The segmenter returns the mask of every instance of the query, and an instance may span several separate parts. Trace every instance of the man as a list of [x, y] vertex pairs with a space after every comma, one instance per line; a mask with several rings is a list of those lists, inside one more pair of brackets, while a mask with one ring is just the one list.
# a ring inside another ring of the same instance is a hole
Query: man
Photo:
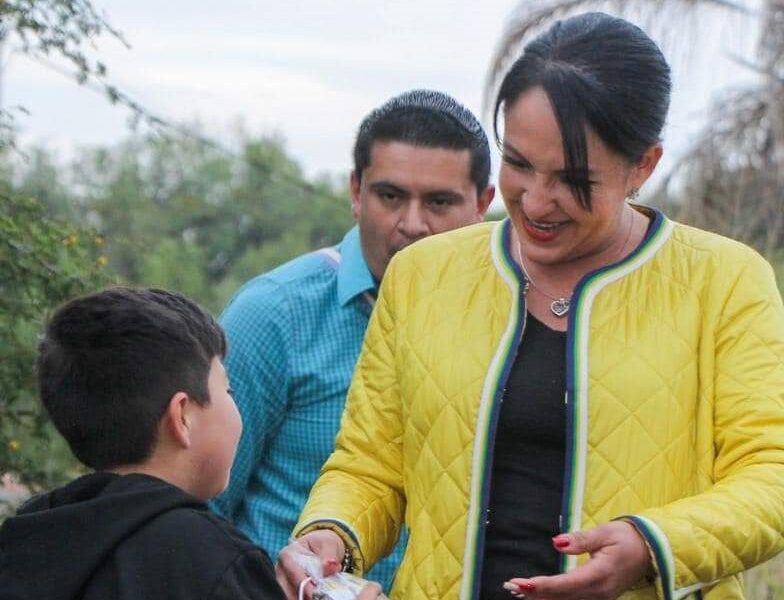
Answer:
[[[488, 185], [490, 167], [489, 144], [480, 124], [471, 113], [446, 94], [416, 89], [395, 97], [369, 114], [360, 126], [354, 149], [354, 167], [350, 182], [352, 211], [357, 223], [338, 246], [301, 256], [247, 283], [230, 303], [221, 319], [231, 346], [226, 365], [245, 426], [227, 491], [213, 502], [213, 509], [230, 519], [273, 557], [284, 547], [321, 467], [333, 449], [347, 391], [379, 284], [393, 254], [422, 238], [481, 221], [493, 197], [495, 188]], [[388, 587], [402, 553], [403, 540], [397, 550], [366, 576]]]

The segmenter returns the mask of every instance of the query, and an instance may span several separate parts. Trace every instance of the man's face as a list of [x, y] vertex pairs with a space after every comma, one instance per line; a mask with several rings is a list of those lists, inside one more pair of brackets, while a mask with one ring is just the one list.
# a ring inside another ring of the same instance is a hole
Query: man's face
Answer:
[[495, 191], [491, 185], [479, 195], [470, 175], [470, 151], [420, 147], [401, 142], [376, 142], [371, 146], [370, 163], [361, 174], [361, 180], [355, 172], [351, 178], [352, 212], [358, 223], [363, 253], [372, 275], [380, 281], [392, 256], [406, 246], [424, 237], [482, 221]]

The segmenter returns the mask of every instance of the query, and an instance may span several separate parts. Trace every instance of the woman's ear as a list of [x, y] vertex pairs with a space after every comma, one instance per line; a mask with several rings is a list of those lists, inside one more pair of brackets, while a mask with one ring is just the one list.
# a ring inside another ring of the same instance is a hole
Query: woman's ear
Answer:
[[639, 190], [651, 175], [654, 171], [660, 160], [663, 154], [663, 148], [661, 144], [657, 143], [648, 148], [638, 162], [632, 168], [629, 181], [631, 188]]
[[189, 448], [191, 444], [191, 401], [187, 393], [183, 392], [177, 392], [171, 398], [164, 416], [166, 428], [172, 439], [173, 443], [178, 445], [183, 448]]

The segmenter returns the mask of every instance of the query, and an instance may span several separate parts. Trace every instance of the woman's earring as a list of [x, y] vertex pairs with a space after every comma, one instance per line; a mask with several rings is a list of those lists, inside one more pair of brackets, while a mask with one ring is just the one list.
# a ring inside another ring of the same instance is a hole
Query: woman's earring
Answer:
[[639, 194], [639, 190], [636, 188], [632, 188], [629, 193], [627, 197], [627, 199], [631, 201], [635, 201], [638, 198]]

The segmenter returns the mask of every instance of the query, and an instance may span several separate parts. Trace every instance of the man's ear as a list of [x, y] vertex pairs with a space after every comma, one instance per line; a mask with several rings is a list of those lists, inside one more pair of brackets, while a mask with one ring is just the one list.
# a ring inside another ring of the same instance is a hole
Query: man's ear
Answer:
[[479, 221], [483, 220], [486, 213], [495, 195], [495, 186], [491, 184], [487, 186], [483, 192], [478, 196], [478, 219]]
[[166, 428], [170, 435], [173, 443], [178, 445], [183, 448], [189, 448], [191, 444], [192, 408], [193, 403], [186, 392], [177, 392], [171, 398], [164, 416]]
[[352, 214], [355, 220], [358, 220], [359, 214], [361, 207], [361, 200], [360, 196], [361, 186], [361, 176], [356, 171], [352, 171], [350, 178], [350, 186], [351, 204]]

